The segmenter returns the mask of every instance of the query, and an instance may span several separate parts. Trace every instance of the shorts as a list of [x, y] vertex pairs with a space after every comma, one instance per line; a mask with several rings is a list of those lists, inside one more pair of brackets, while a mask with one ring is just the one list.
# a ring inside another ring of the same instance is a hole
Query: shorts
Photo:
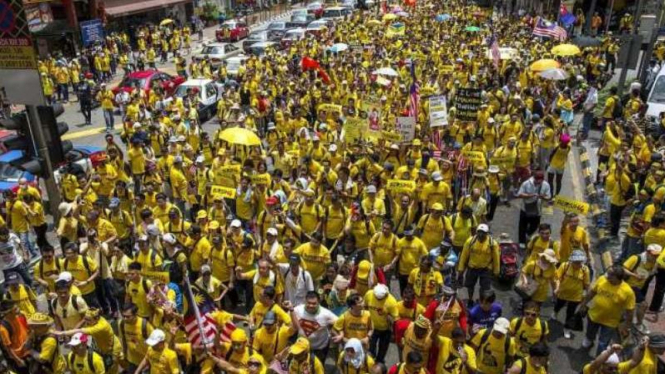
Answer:
[[547, 173], [554, 174], [562, 175], [564, 172], [564, 168], [556, 168], [550, 165], [547, 169]]
[[635, 295], [635, 302], [638, 304], [644, 302], [646, 298], [646, 293], [642, 288], [636, 287], [631, 287]]

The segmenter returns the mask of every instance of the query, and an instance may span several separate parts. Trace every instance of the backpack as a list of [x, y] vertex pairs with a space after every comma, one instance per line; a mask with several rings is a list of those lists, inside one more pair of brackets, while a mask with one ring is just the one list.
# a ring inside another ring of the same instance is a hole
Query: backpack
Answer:
[[[506, 356], [505, 362], [506, 366], [510, 363], [511, 359], [510, 355], [509, 357], [509, 352], [511, 339], [508, 335], [504, 335], [504, 353]], [[492, 330], [487, 328], [481, 337], [481, 339], [478, 348], [478, 352], [482, 352], [482, 347], [486, 344], [491, 334]]]
[[[49, 313], [54, 317], [56, 317], [55, 311], [57, 307], [57, 299], [55, 299], [49, 303], [48, 304]], [[78, 299], [79, 295], [73, 295], [72, 293], [71, 298], [71, 303], [74, 309], [78, 312], [79, 310]], [[65, 308], [67, 307], [66, 305]]]
[[[93, 357], [93, 351], [89, 350], [87, 354], [87, 369], [92, 372], [96, 371], [95, 370], [94, 368]], [[74, 352], [70, 352], [67, 357], [67, 361], [69, 365], [70, 370], [73, 372], [74, 362]]]
[[614, 102], [615, 101], [612, 113], [612, 117], [615, 119], [620, 118], [623, 116], [624, 109], [623, 104], [618, 96], [617, 97], [616, 95], [611, 97], [614, 98]]
[[[81, 255], [84, 267], [86, 270], [88, 274], [88, 276], [91, 276], [92, 273], [90, 269], [90, 265], [88, 261], [88, 257], [87, 255], [83, 255], [82, 257]], [[68, 269], [69, 259], [65, 259], [65, 261], [63, 265], [64, 270], [67, 271]]]

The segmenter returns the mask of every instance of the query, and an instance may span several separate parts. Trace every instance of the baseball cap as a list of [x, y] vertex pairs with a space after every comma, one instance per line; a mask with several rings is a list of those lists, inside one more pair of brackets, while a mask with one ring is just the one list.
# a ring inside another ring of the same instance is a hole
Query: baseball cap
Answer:
[[308, 352], [310, 348], [310, 346], [309, 342], [306, 338], [302, 337], [301, 337], [296, 340], [295, 344], [292, 345], [289, 351], [290, 354], [294, 355], [298, 355], [304, 352]]
[[443, 180], [443, 179], [440, 172], [436, 172], [432, 173], [432, 177], [431, 175], [433, 181], [439, 181]]
[[198, 210], [196, 218], [198, 219], [202, 219], [207, 218], [207, 212], [204, 210]]
[[487, 224], [481, 224], [477, 226], [477, 231], [480, 231], [488, 233], [489, 232], [489, 228]]
[[378, 299], [381, 299], [385, 298], [388, 294], [389, 291], [387, 286], [383, 284], [378, 284], [373, 288], [373, 292], [374, 296]]
[[297, 253], [292, 253], [289, 257], [289, 262], [298, 263], [300, 263], [301, 260], [300, 255], [296, 254]]
[[505, 334], [509, 331], [510, 321], [507, 319], [502, 317], [497, 319], [494, 323], [493, 327], [493, 331], [499, 332], [500, 333]]
[[432, 210], [439, 211], [443, 211], [444, 209], [442, 204], [440, 203], [434, 203], [431, 208]]
[[662, 251], [663, 247], [657, 244], [653, 243], [648, 245], [646, 250], [653, 255], [659, 255]]
[[238, 228], [242, 227], [242, 224], [240, 220], [236, 219], [232, 221], [230, 226], [233, 228]]
[[66, 271], [62, 271], [58, 276], [56, 280], [56, 284], [58, 282], [66, 282], [68, 283], [72, 281], [73, 277], [71, 273]]
[[109, 207], [112, 209], [118, 207], [120, 204], [120, 199], [116, 197], [115, 197], [110, 200]]
[[202, 275], [204, 273], [211, 273], [211, 269], [210, 265], [206, 265], [208, 264], [201, 266], [201, 271]]
[[18, 284], [22, 283], [22, 278], [17, 273], [13, 272], [10, 272], [5, 278], [5, 284], [7, 285]]
[[272, 196], [265, 200], [266, 205], [271, 206], [277, 205], [279, 202], [278, 198], [274, 196]]
[[243, 343], [247, 341], [247, 335], [245, 331], [243, 329], [237, 328], [231, 334], [231, 341], [235, 343]]
[[571, 254], [570, 258], [569, 259], [570, 262], [586, 262], [587, 259], [586, 256], [585, 252], [581, 250], [574, 250]]
[[87, 344], [89, 340], [89, 336], [83, 333], [77, 333], [72, 336], [72, 337], [68, 343], [69, 346], [78, 346], [82, 344]]
[[175, 244], [177, 240], [176, 239], [175, 235], [174, 235], [171, 233], [167, 233], [163, 235], [162, 238], [165, 242], [171, 244]]
[[363, 279], [367, 278], [371, 269], [371, 264], [370, 262], [366, 260], [362, 260], [359, 264], [358, 266], [357, 277]]
[[558, 262], [555, 251], [549, 248], [540, 254], [540, 257], [551, 263], [556, 263]]
[[270, 311], [266, 313], [262, 322], [263, 325], [272, 325], [276, 323], [276, 317], [275, 312], [271, 311]]
[[366, 187], [366, 192], [369, 193], [377, 193], [377, 190], [375, 186], [374, 185], [370, 185]]
[[156, 329], [152, 331], [152, 332], [146, 341], [145, 341], [148, 346], [152, 347], [162, 342], [164, 342], [166, 337], [164, 332], [160, 329]]
[[265, 232], [269, 235], [277, 236], [278, 234], [278, 232], [276, 228], [272, 227], [270, 228]]
[[198, 156], [195, 160], [196, 163], [204, 163], [205, 160], [204, 156]]

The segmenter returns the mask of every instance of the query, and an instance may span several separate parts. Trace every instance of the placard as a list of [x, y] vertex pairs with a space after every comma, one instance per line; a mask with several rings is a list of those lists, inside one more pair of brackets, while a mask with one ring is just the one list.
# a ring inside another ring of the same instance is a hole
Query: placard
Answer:
[[412, 180], [400, 180], [392, 179], [388, 181], [386, 187], [389, 191], [397, 193], [410, 193], [414, 191], [416, 187], [416, 182]]
[[482, 101], [481, 96], [481, 90], [473, 88], [458, 89], [455, 99], [456, 118], [462, 121], [477, 121], [477, 113]]
[[573, 212], [579, 214], [584, 215], [588, 214], [589, 209], [589, 205], [588, 203], [575, 200], [565, 197], [558, 195], [554, 199], [554, 207], [562, 210], [565, 212]]
[[149, 279], [153, 282], [159, 282], [167, 284], [169, 283], [169, 272], [151, 271], [144, 271], [142, 273], [145, 278]]
[[465, 151], [464, 150], [463, 155], [467, 160], [471, 162], [476, 163], [476, 162], [481, 163], [485, 161], [485, 156], [483, 152], [475, 151]]
[[414, 139], [415, 135], [416, 120], [415, 117], [397, 117], [397, 127], [402, 137], [402, 142], [410, 142]]
[[355, 143], [359, 140], [363, 140], [363, 134], [367, 132], [367, 120], [357, 117], [346, 118], [346, 121], [343, 126], [344, 134], [344, 140], [346, 144], [351, 144]]
[[430, 127], [439, 127], [448, 125], [447, 101], [445, 96], [441, 95], [431, 96], [429, 99], [429, 111]]
[[211, 194], [214, 196], [220, 196], [223, 198], [234, 199], [236, 196], [236, 189], [234, 188], [226, 187], [217, 185], [213, 185], [211, 188]]
[[95, 19], [87, 21], [81, 22], [80, 25], [82, 44], [86, 47], [96, 42], [104, 40], [105, 34], [103, 24], [100, 19]]
[[261, 185], [265, 186], [269, 185], [270, 180], [270, 176], [267, 174], [260, 174], [256, 175], [252, 175], [251, 180], [252, 178], [252, 183], [255, 185]]

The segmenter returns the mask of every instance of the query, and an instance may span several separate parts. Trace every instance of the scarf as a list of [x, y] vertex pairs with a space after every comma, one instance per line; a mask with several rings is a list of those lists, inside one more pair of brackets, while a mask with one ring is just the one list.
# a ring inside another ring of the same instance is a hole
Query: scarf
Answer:
[[365, 354], [361, 344], [360, 340], [356, 338], [352, 338], [347, 341], [344, 348], [345, 350], [351, 348], [355, 352], [354, 359], [348, 359], [345, 354], [344, 358], [345, 362], [350, 363], [357, 370], [362, 366], [365, 361]]

